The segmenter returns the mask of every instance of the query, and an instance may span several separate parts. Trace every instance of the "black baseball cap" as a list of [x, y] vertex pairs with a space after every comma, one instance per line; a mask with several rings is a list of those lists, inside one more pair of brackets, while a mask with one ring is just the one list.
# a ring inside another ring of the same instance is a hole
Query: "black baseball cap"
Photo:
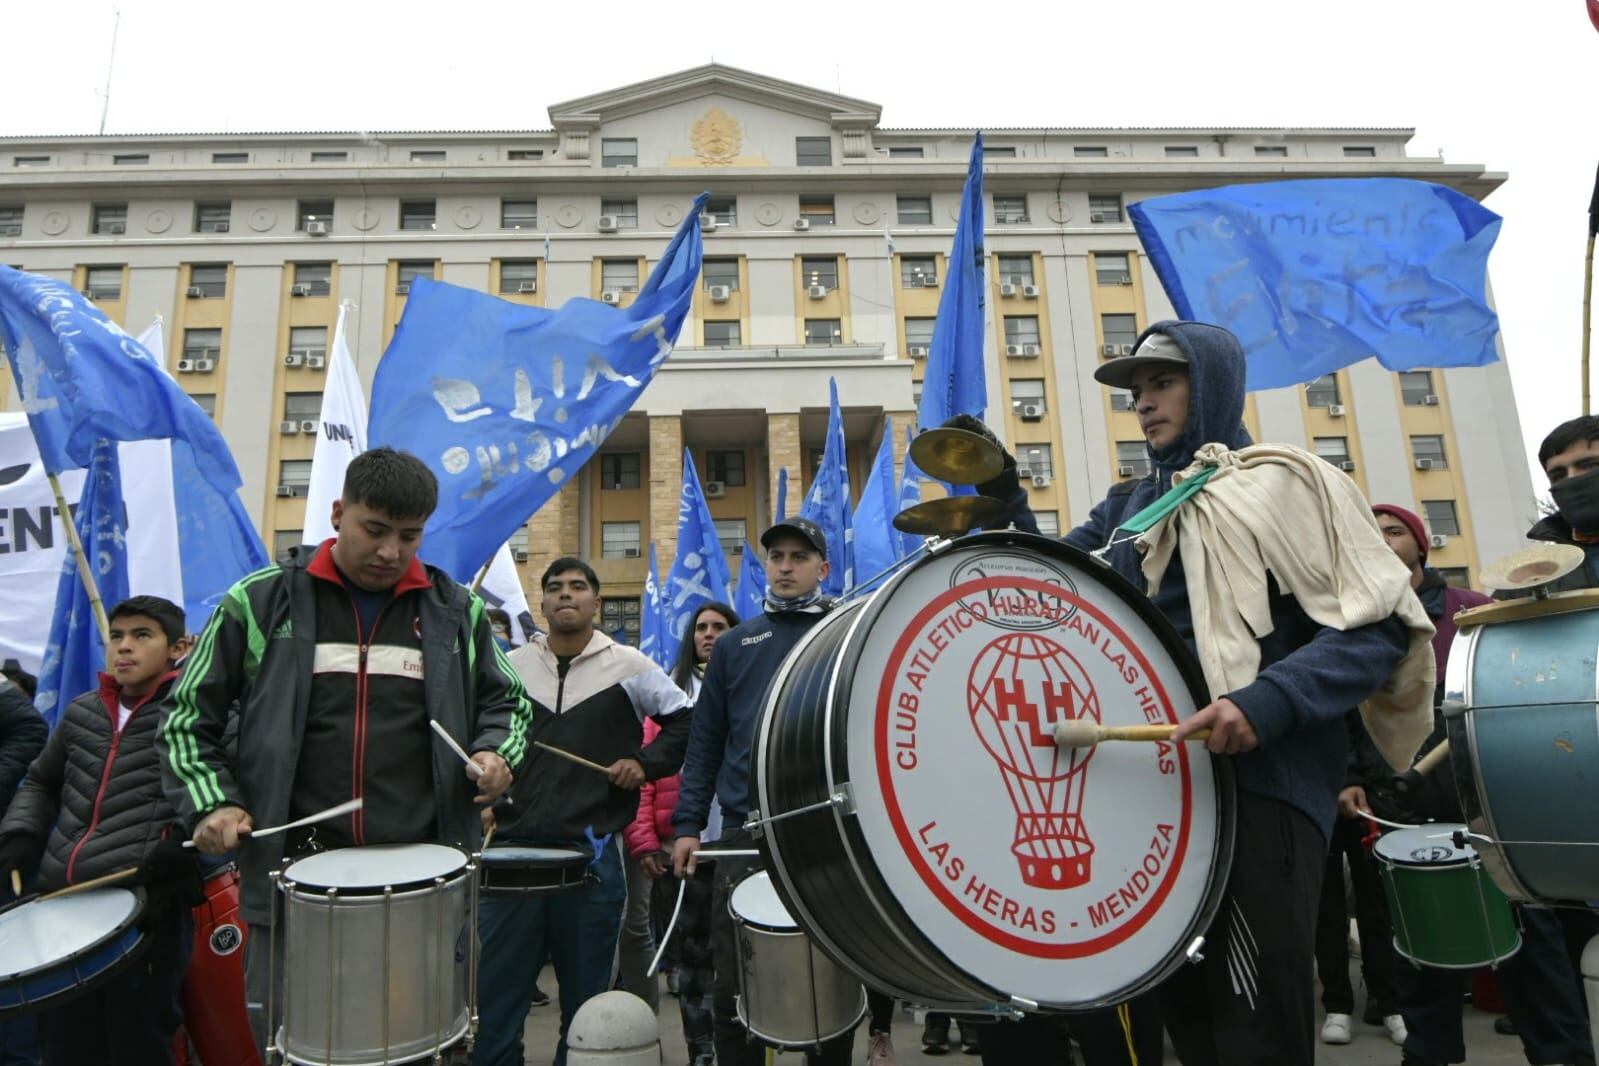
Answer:
[[808, 518], [795, 517], [773, 525], [761, 535], [760, 542], [763, 548], [770, 548], [773, 541], [778, 537], [785, 534], [792, 534], [808, 542], [825, 557], [827, 551], [826, 538], [820, 527]]

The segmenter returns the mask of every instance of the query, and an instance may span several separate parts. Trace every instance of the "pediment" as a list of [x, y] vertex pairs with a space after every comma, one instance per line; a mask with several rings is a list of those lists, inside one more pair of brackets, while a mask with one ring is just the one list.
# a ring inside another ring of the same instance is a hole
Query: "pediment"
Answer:
[[876, 127], [882, 112], [878, 104], [718, 64], [710, 64], [549, 106], [549, 116], [555, 130], [594, 130], [606, 123], [709, 97], [728, 99], [827, 123], [834, 128], [860, 130]]

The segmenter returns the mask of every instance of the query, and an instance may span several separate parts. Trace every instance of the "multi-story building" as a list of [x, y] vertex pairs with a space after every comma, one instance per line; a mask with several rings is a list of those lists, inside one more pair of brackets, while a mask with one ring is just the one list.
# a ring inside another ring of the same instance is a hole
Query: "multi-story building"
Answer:
[[[691, 449], [730, 554], [769, 520], [779, 468], [789, 469], [795, 503], [821, 454], [829, 375], [838, 379], [857, 493], [891, 414], [902, 454], [937, 311], [973, 130], [884, 128], [879, 105], [714, 64], [549, 107], [548, 131], [34, 137], [0, 139], [0, 262], [69, 280], [133, 333], [164, 318], [168, 368], [221, 425], [245, 478], [244, 500], [270, 546], [298, 541], [327, 351], [340, 304], [348, 305], [349, 343], [368, 384], [405, 305], [409, 281], [420, 274], [540, 306], [584, 296], [626, 306], [698, 191], [711, 190], [703, 278], [676, 352], [597, 458], [531, 521], [514, 546], [528, 576], [563, 552], [593, 559], [605, 587], [609, 623], [635, 625], [649, 542], [667, 565], [673, 553], [682, 449]], [[1172, 313], [1124, 212], [1131, 200], [1190, 188], [1261, 179], [1394, 175], [1437, 181], [1480, 199], [1505, 179], [1480, 167], [1406, 156], [1409, 129], [1193, 129], [997, 128], [986, 133], [989, 418], [1022, 465], [1043, 528], [1068, 529], [1115, 480], [1143, 475], [1147, 461], [1129, 398], [1092, 382], [1096, 363], [1125, 354], [1143, 326]], [[1403, 503], [1426, 516], [1435, 564], [1463, 582], [1484, 562], [1516, 547], [1535, 507], [1506, 365], [1392, 375], [1369, 360], [1305, 386], [1252, 394], [1245, 417], [1254, 436], [1308, 447], [1345, 469], [1373, 499]]]

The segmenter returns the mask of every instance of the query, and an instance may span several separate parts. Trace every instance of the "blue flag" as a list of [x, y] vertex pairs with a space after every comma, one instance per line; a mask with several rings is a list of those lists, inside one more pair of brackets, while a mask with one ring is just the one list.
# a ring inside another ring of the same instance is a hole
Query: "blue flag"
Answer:
[[1131, 205], [1128, 211], [1151, 262], [1179, 317], [1222, 325], [1237, 335], [1247, 354], [1247, 388], [1257, 390], [1306, 382], [1372, 356], [1389, 370], [1485, 365], [1496, 360], [1497, 317], [1486, 300], [1486, 264], [1502, 219], [1471, 198], [1439, 185], [1407, 179], [1362, 178], [1294, 181], [1230, 186], [1153, 198]]
[[[106, 648], [79, 573], [74, 553], [69, 550], [59, 577], [50, 634], [39, 678], [35, 703], [52, 729], [67, 702], [86, 692], [98, 690], [98, 674], [106, 669]], [[92, 451], [74, 523], [106, 612], [129, 596], [125, 517], [117, 446], [103, 439]]]
[[665, 670], [670, 670], [679, 648], [667, 638], [657, 559], [656, 546], [652, 540], [649, 546], [649, 566], [641, 604], [640, 635], [639, 650]]
[[586, 298], [572, 299], [556, 310], [518, 305], [478, 292], [421, 278], [413, 282], [404, 316], [378, 368], [372, 394], [369, 445], [386, 444], [415, 453], [436, 473], [440, 485], [439, 504], [426, 528], [421, 556], [466, 583], [518, 527], [578, 471], [631, 408], [671, 350], [691, 303], [703, 253], [698, 219], [707, 195], [700, 195], [631, 306], [620, 310]]
[[984, 359], [986, 288], [984, 266], [983, 137], [979, 132], [973, 143], [956, 231], [947, 269], [949, 275], [942, 290], [925, 370], [917, 424], [924, 430], [938, 427], [955, 414], [967, 414], [981, 419], [986, 411], [987, 399]]
[[685, 449], [679, 512], [677, 554], [663, 590], [667, 634], [674, 652], [694, 613], [706, 602], [727, 602], [730, 598], [731, 579], [724, 553], [690, 453]]
[[[907, 448], [903, 465], [896, 509], [896, 514], [916, 505], [921, 502], [921, 482], [923, 475], [914, 463]], [[922, 546], [925, 538], [914, 534], [896, 532], [900, 539], [900, 557], [904, 558]], [[907, 444], [914, 438], [914, 427], [907, 427]]]
[[736, 587], [733, 605], [742, 620], [747, 620], [764, 611], [764, 599], [767, 585], [762, 556], [746, 539], [741, 559], [740, 576]]
[[830, 570], [822, 585], [822, 592], [835, 597], [852, 586], [854, 579], [852, 537], [852, 504], [847, 463], [847, 451], [838, 396], [836, 379], [829, 378], [830, 406], [823, 457], [799, 514], [817, 523], [826, 538]]
[[854, 563], [860, 581], [865, 583], [882, 574], [901, 558], [901, 534], [891, 525], [899, 504], [899, 487], [896, 483], [893, 459], [894, 433], [892, 418], [885, 416], [882, 438], [872, 469], [864, 486], [859, 507], [854, 513], [852, 522]]
[[786, 519], [787, 495], [789, 476], [787, 468], [782, 466], [778, 473], [778, 478], [776, 500], [774, 512], [774, 524], [781, 523]]

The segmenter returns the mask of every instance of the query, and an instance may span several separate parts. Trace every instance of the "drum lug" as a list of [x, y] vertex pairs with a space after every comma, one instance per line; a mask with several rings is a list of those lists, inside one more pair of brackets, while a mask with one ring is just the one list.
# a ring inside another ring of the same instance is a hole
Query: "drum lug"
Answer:
[[1025, 1013], [1038, 1011], [1040, 1005], [1038, 1002], [1021, 996], [1013, 995], [1009, 997], [1009, 1005], [1013, 1010]]
[[1202, 951], [1206, 942], [1205, 937], [1202, 935], [1195, 938], [1190, 944], [1185, 952], [1185, 956], [1190, 963], [1196, 964], [1204, 961], [1205, 956]]
[[1441, 703], [1441, 716], [1446, 719], [1461, 717], [1467, 712], [1467, 705], [1463, 700], [1445, 698]]

